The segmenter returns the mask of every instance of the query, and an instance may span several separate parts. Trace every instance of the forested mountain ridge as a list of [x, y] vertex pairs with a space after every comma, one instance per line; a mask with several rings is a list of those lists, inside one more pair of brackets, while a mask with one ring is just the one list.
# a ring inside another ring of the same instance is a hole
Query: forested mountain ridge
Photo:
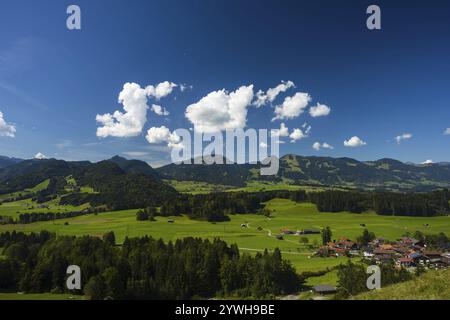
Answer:
[[[33, 187], [46, 180], [50, 180], [50, 185], [55, 186], [50, 190], [41, 191], [47, 196], [61, 196], [61, 204], [73, 204], [78, 205], [89, 202], [93, 206], [105, 205], [111, 209], [135, 208], [159, 205], [165, 200], [178, 194], [175, 189], [161, 181], [154, 172], [152, 168], [142, 161], [129, 161], [123, 158], [116, 157], [110, 160], [106, 160], [96, 163], [86, 161], [80, 162], [71, 162], [53, 159], [27, 160], [0, 170], [0, 194], [5, 194], [22, 191]], [[94, 189], [95, 193], [84, 193], [76, 189], [70, 192], [66, 190], [69, 178], [75, 181], [77, 187], [88, 186]]]
[[4, 156], [0, 156], [0, 169], [3, 168], [19, 163], [19, 162], [23, 161], [22, 159], [6, 157]]
[[218, 185], [226, 185], [242, 187], [253, 181], [265, 181], [295, 185], [305, 185], [343, 187], [355, 189], [396, 191], [426, 191], [450, 187], [450, 163], [425, 164], [421, 165], [406, 163], [387, 158], [374, 161], [359, 161], [349, 158], [313, 157], [302, 156], [289, 154], [280, 158], [280, 168], [276, 176], [260, 176], [260, 164], [180, 164], [171, 164], [155, 169], [143, 161], [126, 159], [118, 156], [98, 163], [92, 163], [88, 161], [71, 162], [53, 159], [33, 160], [24, 160], [0, 169], [0, 193], [12, 192], [30, 188], [47, 179], [57, 176], [65, 177], [71, 175], [83, 176], [83, 180], [90, 180], [86, 172], [93, 174], [99, 173], [93, 170], [99, 163], [106, 162], [113, 164], [116, 168], [108, 174], [116, 175], [124, 173], [128, 175], [144, 176], [156, 183], [164, 179], [182, 181], [194, 181], [205, 182]]
[[151, 177], [155, 179], [160, 179], [160, 176], [155, 169], [154, 169], [149, 165], [146, 162], [138, 160], [129, 160], [125, 158], [118, 156], [114, 156], [114, 157], [108, 160], [106, 160], [116, 164], [123, 170], [128, 173], [141, 174]]
[[360, 161], [349, 158], [341, 158], [302, 156], [289, 154], [280, 158], [280, 168], [278, 174], [274, 176], [259, 176], [260, 164], [208, 165], [204, 164], [192, 165], [180, 165], [172, 164], [156, 169], [163, 177], [180, 181], [184, 180], [199, 181], [217, 184], [241, 186], [250, 181], [261, 181], [261, 180], [301, 185], [338, 186], [354, 188], [411, 191], [426, 191], [450, 186], [450, 164], [446, 163], [427, 164], [423, 165], [408, 164], [392, 159], [387, 158], [374, 161]]

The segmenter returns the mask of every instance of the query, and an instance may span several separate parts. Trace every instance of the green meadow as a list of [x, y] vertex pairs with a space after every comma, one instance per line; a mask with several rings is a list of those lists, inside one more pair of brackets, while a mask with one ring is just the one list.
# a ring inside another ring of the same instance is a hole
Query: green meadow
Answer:
[[86, 204], [79, 206], [73, 206], [67, 205], [65, 206], [59, 205], [59, 198], [50, 201], [43, 204], [39, 204], [35, 202], [30, 199], [21, 200], [17, 201], [4, 203], [0, 205], [0, 216], [11, 217], [17, 219], [21, 213], [46, 213], [50, 212], [54, 213], [58, 213], [74, 211], [80, 211], [90, 206]]
[[450, 300], [450, 272], [449, 268], [444, 270], [436, 270], [430, 271], [420, 276], [409, 281], [392, 285], [376, 290], [364, 293], [353, 297], [354, 300]]
[[0, 293], [0, 301], [3, 300], [80, 300], [84, 299], [84, 297], [79, 295], [63, 294], [53, 294], [49, 293], [35, 294], [10, 293]]
[[[292, 235], [284, 236], [284, 240], [279, 240], [274, 236], [280, 233], [280, 229], [287, 228], [295, 231], [307, 228], [321, 229], [326, 226], [330, 226], [335, 239], [342, 237], [354, 239], [361, 234], [364, 228], [359, 225], [363, 224], [378, 236], [394, 240], [408, 232], [419, 230], [425, 233], [435, 233], [444, 232], [450, 235], [450, 216], [429, 218], [380, 216], [372, 212], [360, 214], [346, 213], [321, 213], [317, 211], [316, 206], [310, 203], [297, 203], [283, 199], [275, 199], [267, 202], [266, 207], [272, 211], [272, 217], [268, 218], [264, 216], [248, 214], [244, 215], [231, 215], [229, 222], [213, 223], [202, 221], [192, 220], [184, 216], [167, 218], [163, 217], [156, 217], [156, 221], [136, 221], [136, 210], [129, 210], [86, 215], [73, 218], [42, 222], [23, 225], [0, 225], [0, 232], [16, 230], [26, 232], [45, 230], [67, 235], [84, 235], [101, 236], [108, 231], [114, 231], [118, 242], [122, 242], [126, 236], [132, 237], [148, 235], [170, 241], [186, 237], [219, 238], [231, 244], [236, 243], [242, 251], [253, 253], [266, 249], [271, 250], [278, 248], [282, 251], [284, 258], [289, 259], [295, 266], [299, 272], [323, 270], [345, 262], [346, 258], [324, 258], [312, 257], [313, 250], [321, 243], [320, 235], [308, 235], [309, 245], [300, 244], [298, 236]], [[173, 219], [173, 223], [167, 222]]]

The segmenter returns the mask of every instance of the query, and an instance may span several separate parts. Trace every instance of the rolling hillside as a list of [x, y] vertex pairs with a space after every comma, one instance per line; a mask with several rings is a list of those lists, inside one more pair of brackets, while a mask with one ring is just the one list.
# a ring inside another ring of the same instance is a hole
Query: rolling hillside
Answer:
[[375, 190], [380, 189], [402, 191], [424, 191], [446, 187], [450, 187], [450, 163], [441, 163], [422, 165], [408, 164], [392, 159], [382, 159], [374, 161], [361, 162], [351, 158], [307, 157], [295, 155], [284, 155], [280, 160], [280, 169], [277, 176], [259, 176], [260, 165], [256, 164], [209, 165], [204, 164], [190, 165], [180, 165], [172, 164], [156, 169], [164, 178], [179, 181], [194, 181], [236, 186], [242, 186], [255, 181], [271, 181], [275, 183], [284, 183], [296, 185], [334, 186]]
[[[0, 169], [0, 195], [11, 194], [32, 188], [48, 179], [52, 187], [41, 191], [36, 196], [44, 197], [57, 196], [61, 198], [61, 204], [78, 206], [88, 202], [95, 206], [105, 205], [113, 209], [121, 209], [143, 207], [159, 204], [166, 198], [177, 195], [176, 190], [161, 181], [153, 169], [144, 162], [135, 160], [131, 161], [118, 157], [112, 159], [94, 163], [86, 161], [80, 162], [71, 162], [53, 159], [34, 160], [26, 160], [14, 165]], [[69, 192], [69, 181], [79, 187], [91, 187], [93, 192], [86, 193], [81, 189]]]
[[430, 271], [419, 277], [409, 281], [389, 286], [376, 291], [367, 292], [352, 298], [356, 300], [450, 300], [450, 269], [444, 270]]

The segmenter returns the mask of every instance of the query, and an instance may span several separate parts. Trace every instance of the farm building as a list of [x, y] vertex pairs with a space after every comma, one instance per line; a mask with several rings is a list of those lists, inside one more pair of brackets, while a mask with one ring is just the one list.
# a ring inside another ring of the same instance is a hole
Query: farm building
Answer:
[[304, 229], [300, 231], [297, 231], [297, 234], [300, 235], [316, 234], [320, 234], [321, 233], [320, 230], [310, 229]]
[[336, 288], [330, 285], [324, 284], [320, 285], [317, 285], [313, 286], [313, 290], [315, 293], [324, 295], [327, 294], [333, 294], [337, 292]]

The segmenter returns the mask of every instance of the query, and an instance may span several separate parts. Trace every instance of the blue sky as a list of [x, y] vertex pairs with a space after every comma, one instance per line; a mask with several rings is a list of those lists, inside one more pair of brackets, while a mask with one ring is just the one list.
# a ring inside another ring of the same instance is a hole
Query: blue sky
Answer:
[[[147, 161], [156, 166], [170, 160], [167, 141], [150, 144], [146, 138], [148, 129], [164, 126], [169, 130], [194, 127], [185, 114], [187, 107], [192, 105], [192, 120], [201, 122], [200, 116], [215, 117], [215, 108], [203, 114], [201, 108], [208, 104], [220, 103], [213, 99], [201, 99], [215, 92], [226, 101], [239, 88], [253, 86], [253, 100], [246, 108], [245, 128], [278, 128], [284, 122], [290, 134], [307, 122], [311, 129], [307, 136], [292, 143], [287, 136], [280, 152], [338, 157], [346, 156], [362, 160], [371, 160], [388, 157], [406, 161], [450, 161], [450, 136], [443, 133], [450, 125], [450, 3], [442, 1], [376, 1], [221, 1], [143, 1], [57, 0], [27, 1], [4, 1], [0, 13], [0, 155], [30, 158], [39, 152], [47, 156], [70, 160], [101, 160], [118, 154]], [[154, 94], [147, 94], [149, 108], [156, 103], [171, 114], [163, 117], [148, 109], [141, 133], [109, 134], [99, 137], [96, 130], [103, 125], [96, 121], [96, 116], [124, 110], [117, 98], [126, 83], [136, 83], [143, 91], [166, 81], [178, 85], [159, 99]], [[271, 121], [278, 105], [284, 113], [283, 102], [297, 93], [309, 93], [311, 100], [298, 116]], [[257, 91], [277, 87], [284, 80], [296, 84], [261, 107], [254, 106]], [[373, 3], [379, 4], [382, 12], [382, 30], [369, 31], [366, 27], [366, 8]], [[82, 30], [69, 31], [66, 27], [66, 9], [72, 3], [81, 7]], [[331, 111], [327, 116], [311, 117], [310, 108], [318, 103], [328, 106]], [[343, 144], [355, 135], [367, 144], [357, 147], [348, 147]], [[316, 150], [312, 147], [316, 142], [329, 144], [335, 148]], [[411, 133], [412, 138], [397, 143], [395, 136]]]

